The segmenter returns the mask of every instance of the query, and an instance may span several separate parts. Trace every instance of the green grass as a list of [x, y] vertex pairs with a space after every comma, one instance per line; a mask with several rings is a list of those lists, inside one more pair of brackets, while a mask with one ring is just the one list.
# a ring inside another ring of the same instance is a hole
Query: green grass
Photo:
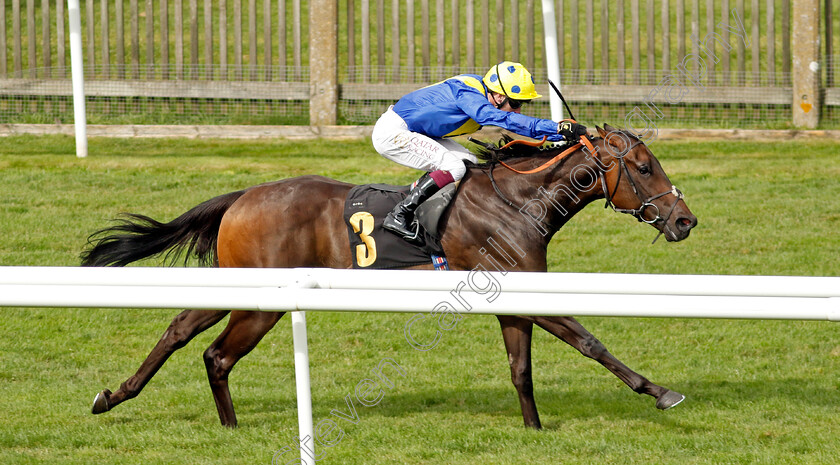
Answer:
[[[688, 395], [686, 402], [666, 413], [655, 409], [651, 398], [637, 396], [603, 368], [542, 331], [535, 330], [533, 352], [536, 397], [545, 429], [538, 432], [524, 429], [495, 318], [467, 317], [430, 352], [413, 351], [402, 337], [407, 314], [308, 314], [315, 422], [329, 417], [332, 409], [346, 409], [344, 399], [384, 356], [396, 360], [407, 372], [375, 407], [357, 406], [358, 424], [340, 423], [344, 435], [319, 464], [615, 463], [620, 464], [836, 464], [840, 458], [836, 419], [840, 413], [840, 343], [834, 323], [807, 322], [586, 318], [581, 321], [623, 361], [650, 379]], [[104, 388], [116, 389], [139, 365], [176, 312], [161, 310], [53, 309], [3, 309], [0, 329], [0, 463], [269, 464], [275, 451], [297, 437], [292, 346], [289, 321], [286, 317], [231, 374], [231, 388], [241, 426], [234, 431], [219, 426], [200, 355], [223, 326], [210, 329], [172, 357], [139, 397], [99, 417], [88, 413], [94, 394]], [[548, 251], [551, 271], [840, 276], [840, 200], [838, 144], [829, 142], [752, 143], [715, 142], [655, 142], [652, 148], [700, 221], [685, 243], [650, 245], [655, 230], [594, 204], [583, 211], [556, 235]], [[91, 139], [89, 159], [75, 159], [72, 139], [63, 137], [4, 138], [0, 147], [0, 265], [76, 265], [87, 235], [124, 210], [168, 220], [209, 197], [265, 181], [315, 172], [351, 182], [409, 182], [418, 174], [377, 157], [368, 142], [202, 141]]]

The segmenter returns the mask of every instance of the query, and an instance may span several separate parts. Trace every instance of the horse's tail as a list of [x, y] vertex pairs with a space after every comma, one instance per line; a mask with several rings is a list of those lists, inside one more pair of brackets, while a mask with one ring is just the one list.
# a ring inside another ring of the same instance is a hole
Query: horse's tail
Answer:
[[216, 197], [200, 204], [168, 223], [162, 223], [144, 215], [128, 214], [116, 225], [93, 233], [88, 240], [88, 248], [81, 254], [82, 266], [123, 266], [141, 259], [167, 252], [165, 262], [186, 252], [184, 261], [194, 254], [202, 265], [213, 265], [216, 261], [216, 247], [221, 218], [234, 202], [247, 191], [243, 190]]

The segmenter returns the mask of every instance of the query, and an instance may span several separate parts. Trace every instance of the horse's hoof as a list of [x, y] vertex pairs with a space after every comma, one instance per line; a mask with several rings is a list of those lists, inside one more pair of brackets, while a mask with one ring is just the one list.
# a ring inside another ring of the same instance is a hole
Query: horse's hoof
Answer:
[[92, 410], [92, 414], [98, 414], [106, 412], [111, 409], [108, 400], [112, 392], [106, 389], [96, 395], [93, 403]]
[[656, 404], [656, 408], [663, 410], [669, 409], [681, 403], [685, 398], [685, 396], [675, 391], [668, 390], [658, 398]]

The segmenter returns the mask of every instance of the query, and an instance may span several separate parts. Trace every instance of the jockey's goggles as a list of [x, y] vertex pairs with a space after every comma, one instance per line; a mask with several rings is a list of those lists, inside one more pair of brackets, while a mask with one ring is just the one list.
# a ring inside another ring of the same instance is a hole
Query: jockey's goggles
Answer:
[[[511, 109], [516, 110], [520, 108], [525, 103], [529, 102], [529, 100], [519, 100], [513, 99], [509, 97], [506, 97], [506, 101], [509, 105]], [[504, 106], [504, 101], [501, 106]]]

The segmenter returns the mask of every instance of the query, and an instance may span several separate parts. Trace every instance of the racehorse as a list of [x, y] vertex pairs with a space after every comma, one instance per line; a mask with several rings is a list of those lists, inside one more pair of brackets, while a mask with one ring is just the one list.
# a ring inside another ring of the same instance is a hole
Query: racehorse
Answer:
[[[540, 149], [519, 144], [489, 150], [490, 161], [470, 166], [439, 226], [439, 238], [451, 268], [471, 271], [488, 251], [480, 246], [502, 228], [519, 249], [506, 271], [547, 271], [546, 251], [551, 237], [577, 212], [596, 199], [603, 199], [616, 211], [630, 214], [654, 227], [671, 242], [686, 239], [697, 220], [646, 145], [633, 134], [607, 126], [597, 128], [600, 137], [586, 138], [572, 147]], [[164, 253], [184, 253], [198, 257], [202, 263], [220, 267], [314, 267], [347, 268], [352, 267], [347, 228], [342, 218], [345, 197], [353, 185], [319, 176], [303, 176], [255, 186], [207, 200], [166, 224], [142, 215], [129, 215], [117, 224], [93, 234], [81, 258], [84, 266], [122, 266], [140, 259]], [[95, 397], [92, 413], [102, 413], [138, 395], [172, 353], [231, 313], [227, 326], [203, 354], [209, 382], [222, 425], [234, 427], [237, 421], [228, 386], [228, 376], [235, 364], [252, 350], [285, 313], [279, 312], [186, 310], [176, 316], [139, 369], [114, 392], [105, 389]], [[656, 398], [656, 408], [669, 409], [683, 400], [685, 396], [654, 383], [625, 366], [573, 317], [498, 316], [512, 376], [526, 427], [541, 428], [533, 393], [530, 349], [534, 324], [565, 341], [584, 355], [599, 362], [636, 392]]]

